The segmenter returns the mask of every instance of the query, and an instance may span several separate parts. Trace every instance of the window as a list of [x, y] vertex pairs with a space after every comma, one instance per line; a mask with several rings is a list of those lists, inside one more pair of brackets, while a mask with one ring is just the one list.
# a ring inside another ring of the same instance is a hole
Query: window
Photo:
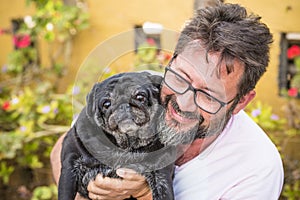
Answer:
[[280, 59], [279, 74], [279, 94], [286, 97], [288, 96], [293, 97], [300, 98], [300, 33], [282, 33], [281, 37], [281, 41], [280, 45], [281, 49]]
[[135, 35], [135, 52], [136, 52], [138, 48], [146, 42], [150, 42], [149, 41], [155, 44], [158, 49], [161, 49], [161, 44], [160, 37], [163, 27], [161, 24], [149, 22], [146, 22], [142, 25], [135, 25], [134, 29]]

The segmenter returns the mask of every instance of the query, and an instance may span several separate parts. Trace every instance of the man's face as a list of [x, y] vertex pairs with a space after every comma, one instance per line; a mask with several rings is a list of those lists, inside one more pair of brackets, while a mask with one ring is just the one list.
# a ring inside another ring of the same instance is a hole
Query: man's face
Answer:
[[[187, 48], [173, 60], [170, 66], [171, 69], [191, 84], [193, 88], [200, 89], [206, 93], [223, 102], [229, 102], [235, 98], [238, 92], [238, 84], [242, 76], [244, 69], [239, 62], [235, 61], [234, 64], [234, 71], [228, 74], [226, 68], [225, 63], [221, 63], [221, 71], [217, 66], [220, 55], [217, 53], [209, 54], [206, 60], [206, 53], [204, 49], [199, 49], [199, 45], [197, 51], [193, 48]], [[168, 127], [172, 128], [177, 135], [177, 139], [180, 138], [178, 134], [184, 135], [192, 131], [196, 133], [196, 137], [203, 134], [212, 135], [220, 133], [230, 118], [231, 112], [229, 109], [233, 106], [232, 102], [224, 106], [215, 114], [209, 113], [200, 108], [195, 103], [193, 90], [188, 90], [182, 94], [178, 94], [163, 82], [163, 84], [161, 92], [162, 102], [166, 108], [165, 122]], [[172, 136], [171, 135], [169, 139], [170, 141]]]

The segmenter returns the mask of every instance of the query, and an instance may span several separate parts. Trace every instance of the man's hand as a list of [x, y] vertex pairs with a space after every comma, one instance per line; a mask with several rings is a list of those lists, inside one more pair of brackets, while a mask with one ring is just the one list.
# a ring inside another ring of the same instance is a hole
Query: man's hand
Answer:
[[122, 200], [131, 197], [131, 196], [136, 198], [139, 200], [152, 200], [152, 193], [147, 182], [146, 183], [145, 177], [139, 174], [132, 170], [128, 169], [118, 169], [117, 172], [118, 175], [124, 179], [116, 179], [107, 177], [103, 178], [101, 174], [97, 175], [96, 179], [94, 181], [90, 181], [89, 186], [88, 184], [89, 197], [94, 200]]

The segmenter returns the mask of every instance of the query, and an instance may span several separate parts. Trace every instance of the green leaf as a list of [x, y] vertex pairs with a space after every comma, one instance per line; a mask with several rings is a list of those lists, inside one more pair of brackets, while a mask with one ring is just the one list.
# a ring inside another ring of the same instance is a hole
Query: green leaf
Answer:
[[7, 166], [6, 162], [1, 162], [0, 167], [0, 176], [2, 179], [4, 184], [8, 184], [10, 175], [11, 175], [14, 170], [14, 167], [12, 166]]

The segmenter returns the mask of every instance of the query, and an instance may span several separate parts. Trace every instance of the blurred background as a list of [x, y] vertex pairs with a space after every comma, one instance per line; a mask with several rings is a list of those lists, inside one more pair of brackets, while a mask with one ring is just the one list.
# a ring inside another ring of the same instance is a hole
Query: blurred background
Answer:
[[[215, 4], [214, 0], [182, 0], [178, 1], [166, 0], [133, 0], [129, 1], [105, 0], [0, 0], [0, 193], [1, 199], [23, 199], [44, 200], [57, 199], [57, 190], [52, 177], [49, 161], [50, 151], [60, 135], [68, 130], [73, 119], [84, 105], [86, 95], [93, 83], [116, 73], [149, 69], [161, 71], [171, 57], [180, 30], [197, 8]], [[257, 86], [257, 97], [245, 110], [267, 133], [277, 146], [284, 162], [285, 174], [285, 183], [281, 199], [295, 200], [300, 199], [300, 101], [300, 1], [294, 0], [250, 0], [225, 0], [225, 3], [237, 3], [245, 6], [248, 10], [261, 16], [263, 22], [269, 26], [274, 36], [274, 42], [271, 48], [268, 70]]]

